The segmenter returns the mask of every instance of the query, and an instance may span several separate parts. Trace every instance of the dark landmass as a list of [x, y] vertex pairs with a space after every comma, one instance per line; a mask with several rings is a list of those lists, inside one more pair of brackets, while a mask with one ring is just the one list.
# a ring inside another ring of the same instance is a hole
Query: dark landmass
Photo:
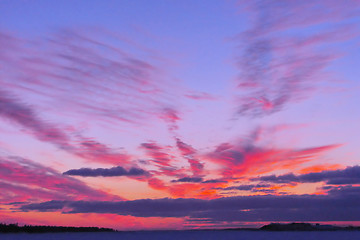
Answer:
[[1, 224], [0, 222], [0, 233], [50, 233], [71, 232], [115, 232], [115, 230], [109, 228], [87, 227], [76, 227], [54, 226], [34, 226], [28, 225], [20, 226], [17, 224]]
[[331, 225], [327, 225], [304, 223], [291, 223], [287, 224], [275, 223], [270, 223], [272, 224], [265, 225], [259, 228], [232, 228], [224, 229], [222, 230], [231, 231], [360, 231], [360, 227], [349, 226], [345, 227], [335, 226]]
[[294, 223], [286, 224], [272, 223], [259, 228], [259, 230], [266, 231], [352, 231], [357, 230], [355, 231], [360, 231], [360, 227], [349, 226], [345, 227], [336, 226], [330, 225], [325, 225], [315, 224], [315, 225], [308, 223]]
[[[345, 227], [335, 226], [331, 225], [327, 225], [304, 223], [291, 223], [287, 224], [275, 223], [270, 223], [272, 224], [265, 225], [259, 228], [239, 228], [217, 229], [204, 229], [184, 230], [187, 231], [217, 231], [221, 230], [226, 231], [360, 231], [360, 227], [349, 226]], [[20, 226], [17, 224], [0, 224], [0, 233], [50, 233], [73, 232], [118, 232], [115, 230], [110, 228], [88, 227], [76, 227], [54, 226], [36, 226], [28, 225]], [[170, 230], [157, 230], [160, 231], [172, 231]]]

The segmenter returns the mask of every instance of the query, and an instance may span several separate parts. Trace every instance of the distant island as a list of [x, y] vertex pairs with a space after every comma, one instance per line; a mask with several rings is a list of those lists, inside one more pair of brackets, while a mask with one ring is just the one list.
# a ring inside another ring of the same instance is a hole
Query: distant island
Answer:
[[247, 231], [360, 231], [360, 227], [349, 226], [345, 227], [336, 226], [330, 225], [312, 224], [308, 223], [290, 223], [286, 224], [278, 223], [270, 223], [272, 224], [265, 225], [259, 228], [236, 228], [222, 229], [225, 230], [231, 230], [238, 231], [236, 230]]
[[349, 226], [345, 227], [335, 226], [331, 225], [327, 225], [315, 224], [315, 225], [308, 223], [294, 223], [284, 224], [276, 223], [272, 223], [270, 224], [262, 226], [264, 227], [259, 228], [259, 230], [268, 231], [352, 231], [356, 230], [359, 231], [360, 227]]
[[50, 233], [71, 232], [115, 232], [115, 230], [110, 228], [88, 227], [78, 227], [56, 226], [36, 226], [28, 225], [20, 226], [17, 224], [1, 224], [0, 222], [0, 233]]
[[262, 227], [257, 229], [257, 230], [266, 231], [360, 231], [360, 227], [356, 227], [350, 226], [344, 227], [329, 225], [314, 224], [306, 223], [289, 223], [285, 224], [281, 223], [270, 223], [270, 224], [262, 226]]

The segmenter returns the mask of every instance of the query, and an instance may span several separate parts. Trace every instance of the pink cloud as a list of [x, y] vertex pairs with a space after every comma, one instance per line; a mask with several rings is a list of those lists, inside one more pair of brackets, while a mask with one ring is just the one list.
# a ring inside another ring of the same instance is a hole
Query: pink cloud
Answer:
[[31, 107], [23, 103], [12, 96], [8, 93], [4, 91], [0, 91], [0, 116], [23, 127], [28, 130], [37, 138], [42, 141], [50, 142], [56, 145], [61, 148], [65, 149], [69, 149], [70, 146], [68, 145], [69, 137], [57, 127], [47, 122], [43, 121]]
[[74, 150], [73, 153], [85, 159], [92, 161], [100, 162], [104, 163], [117, 165], [120, 164], [130, 164], [131, 156], [125, 153], [120, 153], [101, 143], [93, 140], [88, 139], [88, 140], [84, 139], [80, 141], [79, 142], [77, 146]]
[[219, 145], [215, 150], [207, 155], [208, 159], [213, 161], [223, 167], [222, 174], [225, 178], [238, 178], [240, 177], [257, 175], [278, 170], [289, 170], [294, 169], [303, 164], [317, 159], [326, 152], [339, 147], [340, 145], [328, 145], [317, 147], [312, 147], [305, 149], [293, 149], [271, 148], [258, 146], [250, 144], [237, 144], [231, 145], [227, 143]]
[[141, 149], [145, 150], [147, 156], [150, 157], [149, 162], [154, 165], [160, 170], [152, 172], [156, 175], [176, 176], [180, 176], [182, 172], [182, 170], [178, 169], [179, 168], [173, 166], [173, 159], [175, 158], [172, 154], [168, 153], [170, 149], [164, 148], [166, 147], [161, 146], [155, 142], [150, 142], [146, 143], [142, 143], [140, 147]]
[[1, 178], [0, 185], [4, 186], [4, 190], [1, 192], [2, 200], [6, 202], [13, 201], [32, 201], [48, 199], [80, 199], [109, 200], [122, 199], [121, 197], [109, 194], [103, 191], [94, 189], [88, 186], [84, 183], [74, 178], [62, 175], [62, 174], [51, 168], [24, 158], [18, 157], [0, 157], [0, 169]]
[[[237, 64], [241, 72], [238, 81], [240, 94], [238, 100], [239, 107], [236, 114], [257, 117], [271, 114], [282, 110], [287, 107], [290, 103], [303, 100], [311, 96], [318, 83], [323, 80], [323, 76], [325, 69], [332, 61], [340, 56], [341, 49], [337, 47], [332, 43], [347, 41], [359, 35], [352, 25], [346, 21], [354, 17], [360, 6], [356, 1], [350, 1], [345, 4], [335, 1], [313, 1], [309, 2], [299, 1], [286, 2], [270, 1], [257, 1], [253, 3], [244, 3], [248, 8], [251, 17], [252, 27], [240, 36], [242, 53], [237, 59]], [[296, 33], [285, 31], [299, 27]], [[317, 27], [316, 33], [312, 33], [315, 27]], [[317, 25], [324, 24], [322, 28]]]
[[159, 114], [160, 114], [159, 117], [165, 121], [168, 125], [168, 129], [170, 133], [175, 133], [173, 132], [179, 129], [177, 122], [181, 119], [177, 110], [176, 110], [173, 108], [167, 107], [163, 109], [162, 110]]
[[193, 100], [216, 100], [216, 97], [208, 93], [202, 92], [190, 92], [190, 93], [183, 95], [186, 97]]
[[195, 156], [195, 155], [197, 151], [191, 146], [185, 143], [178, 138], [176, 138], [176, 143], [177, 147], [180, 151], [185, 159], [189, 162], [191, 169], [194, 175], [201, 175], [203, 172], [204, 168], [204, 164], [199, 161]]
[[[16, 39], [11, 44], [1, 45], [0, 63], [8, 70], [0, 73], [0, 83], [5, 86], [22, 95], [41, 97], [50, 102], [54, 107], [70, 116], [91, 116], [94, 121], [116, 124], [124, 124], [141, 125], [146, 124], [149, 120], [158, 117], [162, 109], [175, 102], [177, 93], [174, 89], [174, 85], [168, 83], [166, 69], [160, 69], [161, 61], [157, 58], [135, 45], [106, 31], [63, 30], [49, 35], [42, 39], [17, 39], [9, 34], [1, 33], [0, 40], [7, 43], [7, 39]], [[177, 91], [182, 91], [178, 86]], [[116, 38], [115, 44], [112, 38]]]
[[88, 160], [102, 163], [113, 164], [129, 164], [131, 158], [128, 154], [115, 151], [104, 144], [91, 139], [87, 139], [81, 136], [77, 136], [74, 143], [72, 133], [63, 128], [49, 122], [43, 120], [37, 113], [32, 106], [25, 104], [5, 91], [0, 91], [0, 116], [22, 127], [32, 135], [42, 141], [55, 145], [60, 149], [68, 152]]

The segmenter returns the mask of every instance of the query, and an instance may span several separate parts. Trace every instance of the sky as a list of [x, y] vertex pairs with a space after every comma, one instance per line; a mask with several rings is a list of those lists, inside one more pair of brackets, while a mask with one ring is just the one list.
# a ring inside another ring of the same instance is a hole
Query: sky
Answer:
[[50, 1], [0, 0], [0, 222], [25, 224], [109, 227], [122, 230], [221, 228], [232, 227], [256, 227], [271, 222], [312, 222], [342, 225], [360, 225], [360, 126], [360, 67], [360, 2], [356, 0], [338, 0], [290, 1], [264, 0], [241, 1], [229, 0], [155, 0], [108, 0]]

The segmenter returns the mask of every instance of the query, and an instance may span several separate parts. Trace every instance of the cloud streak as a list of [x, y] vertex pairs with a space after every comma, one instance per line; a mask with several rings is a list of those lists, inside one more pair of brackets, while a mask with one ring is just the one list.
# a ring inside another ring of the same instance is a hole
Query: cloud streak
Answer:
[[187, 159], [187, 160], [194, 175], [197, 176], [202, 174], [204, 170], [204, 164], [199, 161], [195, 156], [195, 155], [197, 152], [193, 147], [185, 143], [178, 138], [176, 138], [176, 145], [179, 150], [185, 159]]
[[35, 137], [41, 141], [50, 142], [65, 150], [71, 149], [71, 147], [68, 143], [70, 138], [61, 130], [55, 126], [42, 120], [31, 107], [23, 103], [14, 97], [10, 94], [0, 89], [0, 116], [25, 128], [25, 129], [30, 130]]
[[157, 171], [157, 174], [161, 175], [172, 176], [179, 176], [181, 175], [181, 171], [175, 167], [173, 166], [173, 162], [174, 156], [170, 153], [168, 148], [159, 145], [158, 143], [154, 142], [148, 142], [140, 144], [140, 149], [144, 150], [147, 156], [150, 157], [149, 161], [153, 164], [158, 167], [159, 171]]
[[88, 199], [88, 198], [100, 200], [113, 199], [122, 199], [120, 197], [109, 194], [103, 191], [94, 189], [88, 186], [83, 182], [73, 178], [64, 175], [51, 168], [24, 158], [11, 156], [0, 156], [0, 185], [4, 186], [4, 190], [0, 193], [2, 201], [26, 201], [35, 200], [42, 201], [46, 199], [51, 199], [55, 198], [60, 199]]
[[90, 139], [87, 139], [81, 136], [76, 139], [76, 143], [73, 142], [74, 137], [71, 132], [64, 130], [64, 128], [59, 127], [55, 124], [46, 121], [41, 118], [34, 109], [34, 107], [24, 103], [13, 96], [10, 93], [0, 90], [0, 117], [5, 119], [22, 127], [39, 140], [54, 145], [60, 149], [88, 160], [104, 163], [109, 163], [116, 164], [123, 163], [128, 164], [131, 157], [124, 153], [119, 153], [113, 150], [104, 144]]
[[8, 70], [0, 73], [0, 83], [5, 87], [11, 88], [19, 93], [43, 98], [52, 103], [54, 107], [70, 116], [83, 117], [91, 116], [95, 122], [110, 123], [125, 126], [131, 125], [136, 126], [146, 124], [149, 119], [155, 119], [165, 113], [169, 112], [167, 116], [170, 121], [174, 121], [174, 114], [170, 114], [167, 107], [176, 103], [174, 87], [163, 79], [167, 78], [165, 69], [161, 69], [156, 66], [164, 64], [157, 57], [151, 56], [138, 46], [130, 41], [125, 41], [114, 34], [101, 29], [81, 30], [62, 29], [46, 36], [42, 39], [21, 39], [4, 33], [0, 33], [0, 42], [7, 42], [11, 40], [12, 44], [1, 44], [0, 64]]
[[[358, 35], [356, 31], [347, 21], [353, 18], [360, 5], [355, 1], [348, 1], [346, 5], [333, 1], [318, 1], [306, 2], [294, 1], [290, 2], [266, 1], [260, 0], [249, 3], [242, 3], [251, 10], [252, 27], [240, 35], [242, 53], [237, 60], [237, 64], [241, 72], [238, 83], [241, 94], [238, 99], [238, 106], [237, 115], [244, 116], [259, 117], [268, 115], [282, 110], [291, 103], [308, 98], [323, 78], [325, 68], [340, 55], [334, 51], [335, 47], [333, 43], [346, 41], [352, 39]], [[319, 23], [327, 25], [311, 34], [312, 29], [316, 28]], [[287, 33], [288, 29], [297, 29], [296, 33]], [[315, 13], [313, 9], [321, 9]]]

